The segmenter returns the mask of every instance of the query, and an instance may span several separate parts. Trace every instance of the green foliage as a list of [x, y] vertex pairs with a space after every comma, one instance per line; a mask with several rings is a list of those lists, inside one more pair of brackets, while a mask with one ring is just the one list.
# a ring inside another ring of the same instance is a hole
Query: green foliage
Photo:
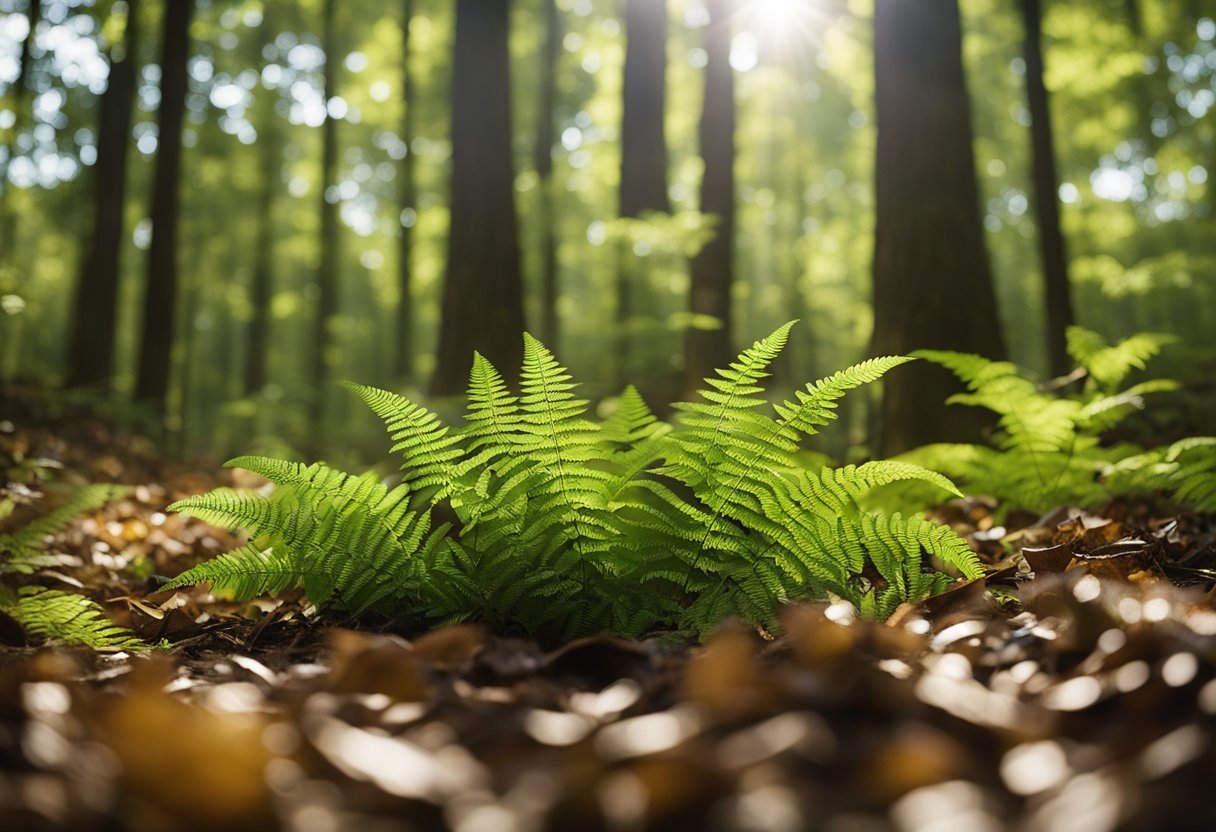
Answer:
[[1206, 439], [1187, 440], [1180, 449], [1145, 453], [1133, 443], [1103, 444], [1103, 434], [1143, 407], [1145, 395], [1177, 389], [1176, 383], [1162, 379], [1148, 380], [1120, 389], [1131, 371], [1144, 368], [1147, 361], [1174, 339], [1166, 334], [1140, 333], [1110, 346], [1098, 333], [1072, 326], [1068, 332], [1068, 349], [1079, 368], [1068, 377], [1045, 387], [1034, 384], [1009, 362], [995, 362], [978, 356], [944, 351], [923, 351], [915, 354], [946, 367], [967, 385], [968, 391], [949, 398], [948, 403], [982, 407], [999, 415], [998, 428], [989, 445], [935, 444], [906, 453], [901, 459], [938, 469], [963, 482], [971, 492], [996, 497], [1002, 511], [1021, 509], [1043, 512], [1064, 504], [1090, 508], [1118, 496], [1158, 489], [1183, 502], [1201, 503], [1205, 492], [1192, 473], [1203, 468], [1202, 454], [1211, 452]]
[[62, 565], [64, 560], [62, 555], [46, 551], [45, 547], [46, 539], [59, 531], [78, 515], [97, 509], [126, 492], [122, 487], [103, 484], [94, 484], [83, 487], [70, 496], [64, 503], [47, 514], [28, 523], [12, 532], [0, 536], [0, 574], [12, 573], [31, 574], [44, 568]]
[[[805, 469], [799, 462], [800, 441], [833, 419], [836, 400], [910, 358], [875, 358], [805, 387], [767, 416], [760, 383], [787, 340], [790, 323], [748, 349], [707, 383], [701, 401], [681, 404], [681, 431], [657, 420], [634, 387], [625, 389], [614, 412], [599, 424], [585, 418], [588, 402], [576, 397], [572, 378], [543, 344], [525, 334], [520, 390], [513, 393], [491, 362], [474, 355], [464, 428], [445, 427], [435, 414], [391, 392], [347, 385], [382, 418], [403, 460], [403, 482], [390, 491], [371, 475], [353, 477], [320, 464], [308, 465], [247, 456], [228, 463], [264, 475], [277, 486], [272, 493], [221, 489], [177, 503], [172, 508], [252, 532], [250, 545], [193, 568], [170, 582], [169, 589], [208, 581], [214, 590], [245, 598], [301, 586], [313, 602], [351, 611], [444, 620], [479, 619], [503, 629], [562, 637], [609, 629], [629, 635], [671, 626], [703, 633], [731, 614], [771, 628], [776, 607], [784, 599], [835, 594], [875, 616], [886, 615], [899, 603], [942, 589], [951, 579], [931, 566], [928, 555], [969, 577], [980, 573], [975, 557], [952, 531], [918, 517], [865, 513], [858, 502], [870, 489], [897, 480], [919, 480], [958, 494], [946, 477], [905, 462], [874, 462], [858, 467]], [[454, 516], [454, 522], [431, 529], [430, 512]]]
[[1162, 448], [1127, 457], [1114, 464], [1106, 473], [1107, 480], [1113, 488], [1123, 493], [1142, 491], [1158, 491], [1166, 494], [1177, 503], [1190, 506], [1199, 511], [1216, 513], [1216, 437], [1191, 437]]
[[106, 650], [121, 650], [143, 649], [148, 646], [128, 630], [112, 623], [99, 605], [80, 594], [34, 586], [21, 587], [15, 603], [4, 608], [23, 628], [31, 637]]
[[[36, 585], [13, 586], [0, 583], [0, 610], [9, 615], [32, 637], [101, 649], [140, 649], [147, 646], [128, 630], [113, 624], [99, 605], [80, 594], [50, 589]], [[109, 485], [91, 485], [80, 489], [54, 510], [9, 533], [0, 536], [0, 575], [31, 575], [49, 567], [64, 565], [65, 556], [45, 550], [47, 539], [59, 531], [78, 515], [96, 509], [127, 491], [124, 487]]]

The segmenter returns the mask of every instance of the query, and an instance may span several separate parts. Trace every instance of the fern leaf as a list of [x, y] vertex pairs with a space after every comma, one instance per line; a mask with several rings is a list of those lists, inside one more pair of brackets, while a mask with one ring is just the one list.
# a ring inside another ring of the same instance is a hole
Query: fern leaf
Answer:
[[400, 395], [377, 388], [343, 381], [344, 386], [360, 398], [384, 423], [394, 443], [389, 453], [399, 453], [403, 458], [404, 479], [415, 491], [437, 485], [448, 487], [451, 483], [452, 465], [463, 456], [458, 437], [449, 427], [444, 426], [436, 414]]
[[955, 373], [968, 387], [971, 392], [953, 395], [947, 403], [983, 407], [999, 415], [1003, 434], [997, 438], [997, 444], [1006, 449], [1018, 449], [1037, 454], [1067, 453], [1077, 437], [1076, 424], [1080, 417], [1081, 405], [1073, 400], [1057, 398], [1041, 393], [1033, 383], [1020, 375], [1016, 366], [1008, 362], [991, 361], [980, 356], [942, 351], [918, 351], [912, 354], [941, 365]]
[[1158, 354], [1163, 347], [1178, 340], [1175, 336], [1162, 333], [1138, 333], [1109, 346], [1100, 334], [1077, 326], [1070, 326], [1066, 334], [1068, 352], [1085, 369], [1100, 388], [1108, 389], [1118, 386], [1133, 369], [1143, 369], [1148, 359]]
[[17, 603], [5, 609], [23, 628], [28, 634], [36, 638], [93, 648], [100, 650], [144, 650], [148, 646], [130, 631], [111, 622], [99, 605], [84, 596], [75, 593], [49, 589], [39, 586], [28, 586], [20, 588]]
[[479, 353], [475, 353], [468, 388], [468, 408], [465, 415], [466, 427], [462, 434], [469, 456], [460, 467], [460, 473], [490, 465], [513, 450], [518, 440], [517, 432], [519, 417], [518, 397], [512, 395], [498, 370]]
[[263, 475], [280, 486], [270, 497], [224, 488], [177, 503], [170, 508], [252, 530], [256, 543], [194, 568], [173, 580], [171, 588], [208, 581], [216, 592], [229, 593], [240, 599], [280, 592], [299, 584], [314, 603], [323, 604], [335, 597], [345, 607], [356, 613], [370, 608], [395, 593], [406, 593], [421, 579], [425, 570], [417, 555], [430, 524], [429, 513], [409, 510], [409, 485], [402, 485], [390, 492], [371, 475], [356, 477], [318, 463], [310, 466], [259, 457], [240, 457], [228, 463]]
[[786, 401], [775, 408], [783, 423], [809, 436], [816, 435], [818, 428], [826, 425], [835, 418], [835, 402], [852, 389], [877, 380], [891, 369], [912, 360], [911, 356], [886, 356], [868, 360], [838, 372], [831, 376], [808, 385], [805, 389], [796, 391], [796, 402]]
[[1185, 438], [1166, 447], [1128, 457], [1109, 466], [1103, 474], [1104, 481], [1114, 494], [1125, 496], [1155, 491], [1166, 494], [1175, 502], [1203, 512], [1216, 512], [1216, 437], [1204, 437]]
[[178, 575], [163, 586], [161, 590], [173, 590], [201, 584], [208, 584], [214, 594], [242, 601], [265, 595], [275, 595], [296, 586], [303, 577], [301, 567], [280, 556], [276, 558], [274, 551], [250, 544], [202, 563]]
[[73, 493], [57, 508], [8, 534], [0, 535], [0, 574], [7, 573], [31, 574], [45, 567], [58, 565], [61, 559], [55, 554], [46, 552], [44, 548], [47, 538], [57, 533], [77, 516], [96, 509], [130, 492], [130, 487], [104, 484], [91, 484], [83, 487]]

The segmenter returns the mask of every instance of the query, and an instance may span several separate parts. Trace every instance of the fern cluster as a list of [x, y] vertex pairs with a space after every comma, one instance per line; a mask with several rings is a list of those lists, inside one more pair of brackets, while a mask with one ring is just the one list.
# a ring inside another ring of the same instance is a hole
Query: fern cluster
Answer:
[[[16, 586], [0, 582], [0, 610], [18, 622], [29, 636], [39, 639], [86, 646], [98, 649], [138, 649], [147, 646], [128, 630], [113, 624], [99, 605], [82, 595], [31, 584]], [[46, 549], [47, 539], [59, 531], [76, 516], [96, 509], [126, 492], [123, 487], [99, 484], [82, 487], [54, 510], [9, 533], [0, 536], [0, 575], [30, 576], [49, 568], [62, 565], [69, 559]]]
[[1137, 444], [1104, 442], [1104, 435], [1131, 414], [1143, 408], [1145, 395], [1178, 389], [1174, 381], [1154, 378], [1123, 388], [1130, 371], [1143, 368], [1173, 337], [1143, 332], [1111, 345], [1095, 332], [1072, 326], [1067, 333], [1069, 351], [1078, 369], [1055, 386], [1039, 387], [1011, 363], [947, 351], [922, 351], [914, 354], [950, 369], [969, 389], [950, 398], [947, 403], [986, 408], [999, 416], [998, 428], [989, 445], [943, 443], [926, 446], [903, 455], [900, 459], [935, 468], [962, 482], [970, 492], [996, 497], [1002, 511], [1017, 509], [1044, 512], [1061, 505], [1094, 507], [1116, 496], [1162, 490], [1179, 502], [1199, 507], [1212, 504], [1211, 485], [1200, 472], [1214, 469], [1211, 440], [1193, 439], [1167, 450], [1145, 453]]
[[1110, 466], [1105, 473], [1107, 483], [1119, 493], [1132, 493], [1150, 491], [1166, 493], [1175, 501], [1203, 512], [1216, 513], [1216, 437], [1190, 437], [1161, 448], [1129, 456]]
[[499, 628], [563, 638], [604, 629], [632, 635], [663, 627], [703, 632], [732, 614], [769, 627], [782, 600], [835, 594], [878, 616], [950, 583], [941, 564], [970, 577], [980, 572], [976, 558], [953, 532], [919, 517], [865, 513], [859, 499], [877, 485], [912, 478], [957, 493], [947, 478], [909, 463], [883, 461], [842, 468], [804, 469], [797, 460], [801, 441], [834, 418], [835, 400], [911, 358], [875, 358], [810, 385], [770, 410], [760, 383], [787, 340], [789, 324], [749, 348], [708, 382], [701, 401], [678, 405], [682, 430], [658, 421], [634, 388], [625, 389], [613, 414], [593, 423], [571, 377], [542, 343], [525, 334], [520, 390], [512, 391], [488, 359], [474, 355], [464, 427], [445, 426], [434, 413], [392, 392], [347, 384], [384, 422], [403, 462], [401, 483], [390, 490], [371, 475], [352, 476], [327, 467], [253, 457], [233, 459], [228, 465], [254, 471], [276, 484], [271, 493], [222, 489], [177, 503], [172, 508], [252, 532], [247, 546], [195, 567], [170, 582], [169, 588], [207, 582], [216, 591], [244, 598], [301, 586], [314, 604], [443, 622], [475, 617]]

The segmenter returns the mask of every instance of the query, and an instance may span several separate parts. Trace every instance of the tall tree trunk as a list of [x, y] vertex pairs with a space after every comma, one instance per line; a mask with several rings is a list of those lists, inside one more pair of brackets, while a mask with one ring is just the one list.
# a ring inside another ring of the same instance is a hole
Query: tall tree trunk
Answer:
[[279, 94], [273, 90], [262, 90], [269, 100], [264, 108], [262, 130], [256, 138], [260, 157], [261, 177], [256, 203], [256, 227], [254, 261], [249, 297], [252, 314], [249, 322], [244, 371], [243, 395], [247, 397], [258, 395], [266, 384], [266, 370], [269, 354], [270, 303], [273, 291], [275, 252], [275, 229], [274, 214], [275, 196], [282, 185], [281, 168], [281, 140], [274, 100]]
[[[667, 212], [670, 208], [667, 179], [668, 155], [664, 128], [666, 93], [666, 53], [668, 25], [666, 0], [623, 0], [626, 44], [622, 94], [621, 155], [618, 215], [624, 218], [636, 218], [647, 212]], [[632, 345], [627, 329], [637, 308], [638, 284], [644, 276], [638, 260], [626, 244], [618, 247], [617, 293], [616, 306], [618, 382], [627, 381]]]
[[[981, 223], [973, 154], [970, 106], [961, 57], [961, 26], [955, 0], [906, 0], [875, 5], [875, 72], [878, 133], [876, 175], [876, 240], [873, 271], [874, 330], [872, 348], [876, 354], [904, 353], [919, 348], [954, 349], [1003, 359], [1005, 352]], [[924, 362], [895, 370], [885, 380], [882, 407], [881, 447], [884, 454], [894, 454], [927, 442], [976, 436], [982, 423], [977, 408], [947, 407], [944, 400], [958, 388], [950, 373]]]
[[558, 280], [557, 237], [555, 232], [553, 166], [552, 156], [555, 134], [556, 73], [562, 35], [560, 13], [556, 0], [543, 0], [545, 15], [545, 37], [542, 49], [536, 138], [534, 149], [534, 165], [539, 178], [538, 189], [538, 212], [541, 229], [541, 337], [552, 349], [558, 346], [559, 329], [557, 305], [560, 292]]
[[448, 241], [447, 272], [443, 290], [436, 370], [431, 382], [431, 392], [439, 396], [463, 391], [474, 350], [481, 352], [509, 379], [516, 379], [523, 347], [524, 311], [512, 158], [508, 38], [510, 0], [457, 0], [452, 95], [452, 147], [451, 226]]
[[8, 180], [8, 168], [17, 151], [26, 120], [26, 93], [33, 89], [31, 79], [32, 50], [36, 40], [36, 31], [42, 16], [42, 0], [28, 0], [27, 9], [28, 34], [22, 42], [18, 60], [18, 72], [10, 87], [12, 94], [11, 105], [14, 117], [7, 157], [0, 165], [0, 267], [10, 262], [16, 237], [17, 218], [9, 203], [11, 184]]
[[312, 377], [312, 423], [314, 445], [321, 446], [326, 435], [325, 404], [328, 399], [334, 344], [333, 322], [338, 312], [338, 265], [339, 261], [338, 200], [336, 192], [331, 190], [337, 158], [337, 123], [328, 110], [335, 95], [339, 63], [334, 22], [336, 0], [324, 0], [322, 8], [322, 46], [325, 56], [323, 75], [323, 95], [327, 110], [322, 124], [321, 179], [319, 208], [320, 228], [319, 233], [318, 300], [315, 320]]
[[690, 306], [692, 314], [716, 318], [722, 326], [713, 330], [695, 326], [688, 328], [685, 339], [685, 392], [698, 390], [702, 379], [712, 374], [715, 368], [726, 367], [733, 357], [732, 342], [731, 288], [733, 279], [735, 192], [734, 165], [735, 148], [734, 141], [735, 122], [734, 81], [730, 59], [732, 0], [707, 0], [710, 21], [705, 32], [706, 65], [704, 102], [699, 128], [700, 150], [704, 165], [701, 195], [701, 212], [716, 214], [719, 219], [714, 238], [692, 260], [691, 271]]
[[67, 379], [68, 386], [108, 387], [113, 373], [113, 360], [126, 196], [126, 174], [137, 65], [139, 0], [128, 0], [125, 33], [118, 60], [111, 51], [108, 85], [101, 97], [93, 188], [94, 213], [92, 238], [82, 264], [75, 296]]
[[[410, 68], [410, 29], [414, 16], [414, 0], [404, 0], [402, 10], [402, 72], [403, 94], [402, 140], [408, 145], [399, 170], [399, 198], [400, 210], [398, 279], [399, 297], [397, 312], [396, 341], [394, 373], [404, 381], [411, 381], [413, 376], [414, 344], [414, 321], [412, 256], [413, 252], [413, 226], [416, 221], [416, 170], [414, 152], [409, 146], [414, 134], [417, 97], [415, 80]], [[414, 212], [411, 220], [406, 220], [406, 212]]]
[[152, 236], [147, 261], [147, 285], [143, 309], [143, 327], [135, 395], [138, 401], [152, 403], [162, 416], [165, 412], [174, 342], [174, 324], [179, 275], [177, 258], [178, 246], [182, 129], [187, 91], [187, 68], [189, 56], [189, 30], [195, 0], [176, 0], [166, 4], [162, 24], [161, 97], [158, 115], [158, 145], [151, 202]]
[[1044, 84], [1044, 66], [1041, 42], [1041, 0], [1020, 0], [1025, 29], [1024, 56], [1026, 67], [1027, 99], [1032, 122], [1030, 132], [1032, 154], [1034, 199], [1038, 224], [1038, 241], [1044, 277], [1047, 348], [1050, 373], [1056, 377], [1070, 372], [1071, 364], [1066, 347], [1066, 329], [1075, 322], [1070, 292], [1065, 243], [1061, 228], [1058, 194], [1058, 186], [1051, 117], [1047, 91]]

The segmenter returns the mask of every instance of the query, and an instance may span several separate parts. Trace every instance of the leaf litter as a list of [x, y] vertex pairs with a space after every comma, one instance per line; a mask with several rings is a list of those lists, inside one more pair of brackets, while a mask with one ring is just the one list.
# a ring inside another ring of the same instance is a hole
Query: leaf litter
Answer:
[[845, 602], [789, 605], [776, 638], [730, 624], [699, 647], [662, 635], [636, 642], [597, 636], [554, 648], [460, 624], [425, 633], [371, 631], [320, 617], [297, 596], [242, 605], [199, 592], [156, 593], [155, 575], [172, 575], [237, 541], [197, 521], [162, 512], [172, 499], [231, 481], [204, 476], [96, 425], [77, 421], [35, 430], [0, 423], [0, 453], [10, 474], [4, 495], [22, 512], [53, 496], [49, 482], [126, 482], [132, 493], [73, 524], [54, 541], [65, 557], [58, 578], [104, 604], [113, 618], [164, 649], [112, 654], [24, 644], [19, 628], [0, 628], [0, 829], [291, 829], [612, 830], [1149, 830], [1191, 827], [1216, 811], [1210, 780], [1216, 749], [1216, 522], [1208, 515], [1164, 516], [1145, 504], [1113, 504], [1096, 515], [1070, 510], [996, 526], [991, 503], [970, 498], [944, 506], [940, 516], [966, 535], [990, 567], [987, 574], [878, 622], [862, 620]]

